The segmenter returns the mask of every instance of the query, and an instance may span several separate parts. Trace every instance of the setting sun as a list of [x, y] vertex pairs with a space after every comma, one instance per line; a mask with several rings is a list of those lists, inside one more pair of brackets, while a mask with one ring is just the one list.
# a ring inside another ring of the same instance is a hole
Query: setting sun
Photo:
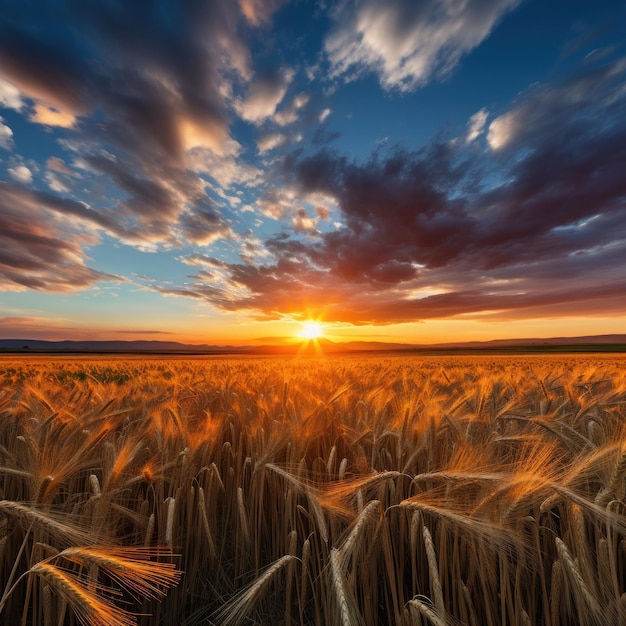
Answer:
[[311, 340], [319, 338], [322, 334], [322, 330], [321, 325], [317, 322], [305, 322], [302, 326], [299, 336], [300, 337], [307, 340]]

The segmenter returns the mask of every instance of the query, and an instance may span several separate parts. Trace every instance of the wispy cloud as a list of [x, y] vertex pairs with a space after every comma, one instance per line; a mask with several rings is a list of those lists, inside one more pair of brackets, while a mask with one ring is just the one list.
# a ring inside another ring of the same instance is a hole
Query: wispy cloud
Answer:
[[258, 26], [269, 21], [272, 15], [283, 2], [285, 0], [239, 0], [239, 4], [242, 12], [248, 22], [253, 26]]
[[[112, 340], [119, 337], [127, 341], [129, 334], [134, 337], [172, 335], [172, 332], [155, 329], [125, 329], [97, 328], [87, 325], [78, 326], [69, 319], [38, 316], [12, 315], [10, 316], [0, 316], [0, 335], [3, 339], [42, 340], [56, 341], [71, 340], [77, 341]], [[28, 345], [27, 340], [24, 345]]]
[[6, 124], [4, 119], [0, 116], [0, 147], [8, 150], [13, 148], [13, 132], [11, 128]]
[[5, 80], [0, 77], [0, 106], [19, 111], [24, 107], [24, 102], [21, 95], [20, 90], [11, 83]]
[[291, 69], [268, 69], [258, 74], [250, 84], [245, 97], [237, 102], [236, 107], [242, 118], [253, 123], [259, 123], [273, 116], [278, 106], [286, 94], [289, 83], [293, 80], [294, 73]]
[[350, 77], [365, 72], [376, 72], [383, 88], [410, 91], [436, 78], [443, 78], [452, 71], [462, 57], [481, 43], [489, 34], [500, 19], [519, 4], [521, 0], [469, 0], [462, 2], [443, 2], [439, 0], [391, 0], [383, 3], [373, 0], [358, 2], [346, 0], [335, 11], [335, 27], [326, 40], [325, 49], [331, 64], [333, 76]]
[[101, 281], [122, 281], [125, 279], [88, 267], [85, 248], [96, 243], [97, 239], [88, 233], [67, 230], [50, 219], [35, 196], [5, 184], [0, 184], [0, 288], [10, 291], [29, 289], [38, 291], [69, 292], [83, 289]]

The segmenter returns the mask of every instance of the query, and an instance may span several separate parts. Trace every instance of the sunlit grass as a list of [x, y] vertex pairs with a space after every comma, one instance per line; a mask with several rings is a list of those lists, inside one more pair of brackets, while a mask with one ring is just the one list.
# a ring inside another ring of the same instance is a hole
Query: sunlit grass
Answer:
[[518, 357], [410, 358], [390, 356], [377, 358], [119, 359], [0, 359], [0, 622], [35, 625], [84, 623], [241, 624], [389, 624], [548, 625], [626, 623], [626, 559], [626, 358], [617, 357]]

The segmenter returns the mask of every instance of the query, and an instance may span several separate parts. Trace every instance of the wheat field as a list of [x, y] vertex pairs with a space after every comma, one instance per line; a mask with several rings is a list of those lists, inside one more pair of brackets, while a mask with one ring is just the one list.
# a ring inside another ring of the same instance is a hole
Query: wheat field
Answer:
[[392, 625], [545, 626], [626, 624], [626, 358], [621, 356], [389, 357], [274, 358], [0, 358], [0, 623], [41, 626], [161, 624], [174, 625]]

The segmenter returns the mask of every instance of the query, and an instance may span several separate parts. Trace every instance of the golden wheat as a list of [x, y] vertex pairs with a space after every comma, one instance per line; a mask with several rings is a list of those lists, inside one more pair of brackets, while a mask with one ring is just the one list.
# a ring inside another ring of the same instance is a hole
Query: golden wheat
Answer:
[[0, 359], [0, 618], [37, 626], [83, 624], [132, 624], [139, 613], [151, 624], [274, 623], [294, 626], [465, 623], [472, 626], [589, 624], [624, 621], [626, 589], [626, 358], [620, 356], [524, 357], [387, 357], [142, 359], [99, 358]]

